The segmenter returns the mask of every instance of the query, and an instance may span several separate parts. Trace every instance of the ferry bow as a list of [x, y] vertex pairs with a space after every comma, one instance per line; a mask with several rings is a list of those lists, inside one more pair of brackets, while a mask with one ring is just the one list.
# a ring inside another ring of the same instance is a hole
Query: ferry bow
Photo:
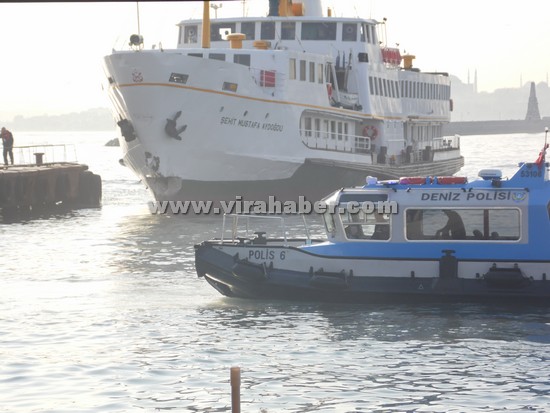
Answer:
[[270, 2], [269, 16], [209, 19], [208, 12], [202, 20], [182, 20], [179, 25], [177, 49], [156, 48], [145, 50], [141, 36], [132, 36], [129, 50], [115, 51], [103, 59], [109, 94], [120, 131], [123, 164], [131, 168], [150, 189], [157, 200], [231, 200], [237, 195], [260, 201], [270, 195], [282, 200], [295, 199], [300, 195], [314, 200], [339, 187], [361, 184], [368, 174], [388, 179], [411, 175], [453, 175], [463, 166], [459, 138], [442, 136], [442, 126], [449, 121], [452, 107], [449, 76], [445, 73], [426, 73], [413, 66], [414, 55], [402, 55], [399, 50], [380, 43], [378, 29], [383, 23], [370, 19], [323, 16], [319, 0], [309, 0], [302, 3]]

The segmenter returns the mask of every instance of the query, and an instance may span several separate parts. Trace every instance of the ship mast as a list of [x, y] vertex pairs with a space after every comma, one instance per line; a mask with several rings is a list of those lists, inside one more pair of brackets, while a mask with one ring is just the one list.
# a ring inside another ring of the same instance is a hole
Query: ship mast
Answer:
[[203, 13], [202, 36], [202, 48], [210, 48], [210, 16], [209, 11], [210, 7], [209, 2], [210, 1], [206, 0], [203, 3]]

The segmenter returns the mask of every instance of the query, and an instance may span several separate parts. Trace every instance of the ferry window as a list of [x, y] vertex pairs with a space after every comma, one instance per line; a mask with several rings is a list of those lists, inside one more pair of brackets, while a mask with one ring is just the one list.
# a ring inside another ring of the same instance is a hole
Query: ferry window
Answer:
[[383, 79], [383, 95], [385, 96], [389, 96], [388, 89], [387, 80], [385, 79]]
[[399, 84], [396, 80], [394, 83], [395, 91], [395, 96], [396, 98], [400, 98], [400, 91]]
[[235, 83], [228, 82], [224, 82], [222, 86], [222, 90], [227, 91], [236, 92], [238, 87], [239, 86]]
[[281, 39], [284, 40], [294, 40], [296, 37], [296, 26], [295, 22], [282, 22], [281, 25]]
[[293, 80], [296, 79], [296, 59], [292, 58], [290, 59], [289, 60], [289, 79]]
[[338, 132], [338, 140], [341, 141], [342, 139], [343, 127], [342, 122], [338, 122], [337, 124]]
[[249, 67], [250, 66], [251, 56], [248, 54], [238, 54], [234, 55], [234, 63], [241, 64]]
[[227, 35], [236, 32], [236, 23], [215, 23], [211, 25], [211, 41], [218, 41], [225, 40]]
[[365, 27], [367, 38], [367, 42], [369, 43], [373, 43], [372, 40], [371, 31], [371, 27], [369, 25], [365, 25]]
[[311, 82], [315, 82], [315, 64], [314, 62], [310, 62], [309, 65], [309, 81]]
[[382, 96], [384, 95], [383, 85], [382, 80], [381, 78], [377, 78], [378, 80], [378, 89], [379, 93], [378, 94]]
[[310, 117], [306, 117], [304, 118], [304, 122], [305, 136], [307, 137], [311, 137], [312, 135], [312, 120]]
[[360, 38], [361, 42], [366, 42], [365, 26], [366, 25], [362, 24], [360, 26]]
[[221, 53], [210, 53], [209, 55], [209, 59], [216, 60], [226, 61], [225, 60], [225, 54]]
[[300, 60], [300, 79], [301, 81], [305, 81], [306, 79], [306, 61], [304, 60]]
[[187, 44], [197, 43], [197, 25], [191, 25], [189, 26], [185, 26], [184, 31], [184, 43]]
[[314, 122], [315, 126], [315, 136], [316, 138], [320, 138], [321, 130], [321, 122], [319, 118], [315, 118]]
[[331, 139], [335, 140], [336, 138], [336, 121], [330, 121], [330, 127], [331, 127], [330, 131], [331, 135]]
[[201, 53], [189, 53], [188, 56], [202, 58], [203, 56], [203, 54]]
[[302, 31], [301, 40], [336, 40], [336, 23], [314, 22], [303, 22], [302, 25]]
[[262, 22], [261, 25], [261, 39], [266, 40], [271, 40], [275, 39], [275, 22]]
[[246, 40], [254, 40], [255, 38], [255, 22], [242, 22], [240, 32], [246, 35]]
[[371, 32], [371, 43], [373, 44], [377, 44], [377, 37], [376, 33], [375, 26], [370, 26]]
[[372, 77], [369, 77], [369, 84], [370, 92], [371, 94], [375, 94], [375, 91], [373, 85], [373, 81]]
[[317, 75], [317, 79], [318, 83], [322, 84], [323, 82], [323, 71], [324, 73], [323, 65], [324, 64], [320, 63], [318, 65]]
[[390, 214], [383, 214], [376, 211], [370, 213], [366, 213], [360, 209], [358, 212], [352, 212], [345, 210], [344, 214], [341, 215], [346, 237], [347, 239], [380, 240], [388, 240], [390, 236]]
[[323, 122], [324, 126], [325, 139], [328, 139], [329, 137], [329, 122], [328, 120], [324, 120]]
[[476, 241], [484, 240], [491, 241], [517, 241], [520, 237], [520, 214], [518, 209], [507, 209], [407, 209], [406, 214], [406, 236], [408, 240], [445, 240], [452, 239]]
[[342, 38], [343, 41], [356, 41], [357, 37], [357, 24], [353, 23], [344, 23], [343, 25]]
[[178, 83], [184, 84], [187, 83], [188, 78], [188, 74], [172, 73], [169, 79], [169, 82]]

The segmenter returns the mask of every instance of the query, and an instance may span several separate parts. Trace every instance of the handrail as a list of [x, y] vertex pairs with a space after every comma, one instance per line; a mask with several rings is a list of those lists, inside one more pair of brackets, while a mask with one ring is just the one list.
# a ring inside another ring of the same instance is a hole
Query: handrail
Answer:
[[[246, 218], [246, 224], [245, 232], [246, 236], [250, 236], [250, 219], [275, 219], [281, 221], [281, 229], [283, 233], [284, 246], [288, 245], [288, 241], [287, 234], [285, 217], [268, 215], [259, 215], [237, 214], [224, 214], [223, 217], [222, 226], [221, 243], [225, 242], [224, 241], [224, 237], [226, 230], [226, 217], [232, 217], [231, 238], [231, 242], [235, 242], [237, 235], [239, 222], [239, 218]], [[303, 215], [303, 221], [305, 229], [306, 235], [307, 243], [311, 243], [310, 232], [306, 221]]]
[[[77, 162], [76, 148], [74, 144], [44, 144], [40, 145], [31, 145], [15, 146], [13, 147], [14, 151], [18, 156], [18, 164], [32, 164], [36, 163], [34, 158], [35, 154], [39, 153], [43, 154], [44, 163], [69, 162]], [[15, 150], [19, 150], [16, 153]]]

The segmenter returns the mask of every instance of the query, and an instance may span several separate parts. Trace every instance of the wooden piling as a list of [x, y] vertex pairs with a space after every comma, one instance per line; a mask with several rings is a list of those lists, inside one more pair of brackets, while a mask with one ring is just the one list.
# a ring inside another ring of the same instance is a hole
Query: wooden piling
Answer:
[[240, 413], [240, 390], [241, 378], [240, 367], [231, 367], [230, 372], [231, 389], [232, 409], [232, 413]]

